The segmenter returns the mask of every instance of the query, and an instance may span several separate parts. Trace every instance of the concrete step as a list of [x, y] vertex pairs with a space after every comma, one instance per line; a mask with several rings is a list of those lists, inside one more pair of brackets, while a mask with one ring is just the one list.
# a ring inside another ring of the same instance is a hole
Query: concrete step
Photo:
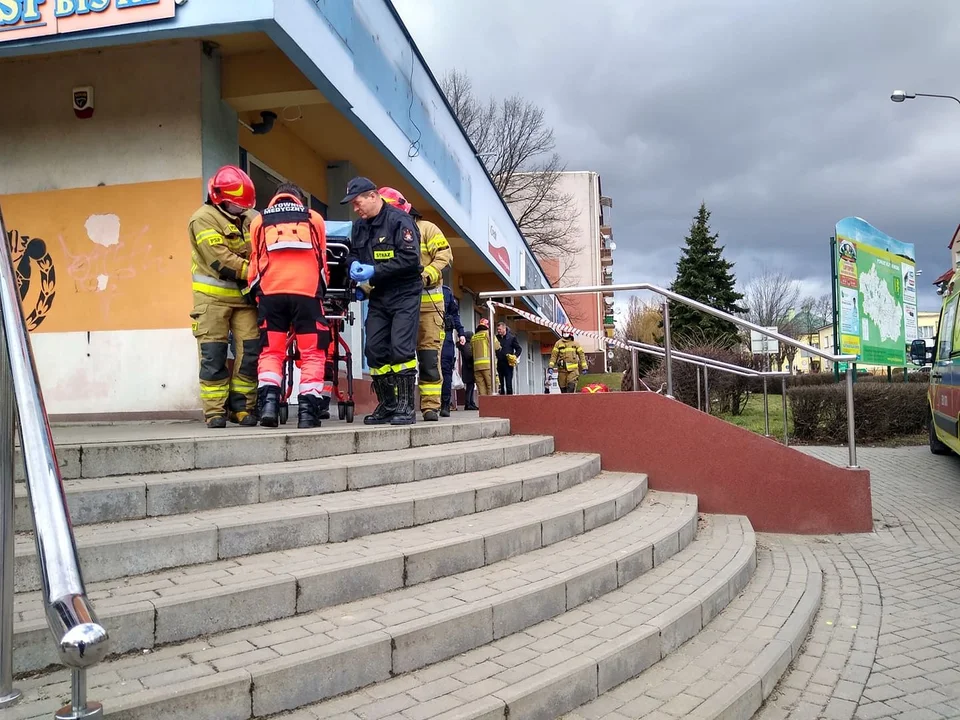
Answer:
[[[336, 421], [326, 421], [321, 429], [299, 430], [288, 425], [277, 429], [232, 427], [224, 430], [209, 430], [199, 423], [132, 423], [117, 425], [62, 427], [54, 429], [58, 461], [64, 479], [107, 477], [272, 463], [419, 447], [509, 435], [509, 421], [497, 419], [451, 418], [438, 423], [421, 423], [408, 427], [368, 427]], [[22, 464], [16, 448], [16, 479], [23, 480]]]
[[[553, 452], [553, 438], [536, 436], [509, 436], [437, 445], [283, 462], [261, 462], [254, 465], [84, 479], [64, 480], [64, 488], [74, 526], [198, 512], [221, 508], [272, 502], [285, 499], [408, 482], [466, 472], [494, 469], [545, 456]], [[32, 531], [32, 521], [25, 482], [15, 487], [15, 519], [17, 532]]]
[[[305, 707], [287, 717], [292, 720], [338, 717], [354, 720], [404, 712], [439, 720], [552, 720], [613, 689], [676, 650], [681, 644], [698, 633], [750, 580], [756, 557], [755, 535], [745, 517], [711, 516], [701, 526], [695, 542], [636, 579], [573, 610], [436, 665], [382, 682], [357, 692]], [[654, 717], [637, 713], [611, 716], [618, 719]]]
[[[344, 693], [448, 658], [507, 636], [567, 611], [627, 583], [689, 544], [697, 528], [696, 499], [688, 495], [650, 493], [639, 508], [610, 524], [546, 547], [490, 565], [378, 596], [232, 632], [103, 663], [90, 671], [91, 697], [103, 698], [112, 718], [245, 718], [272, 714]], [[10, 719], [44, 717], [69, 691], [68, 673], [61, 672], [17, 682], [27, 698], [10, 712]]]
[[[409, 483], [193, 513], [74, 528], [76, 541], [85, 582], [96, 582], [254, 554], [349, 540], [367, 535], [463, 516], [558, 491], [562, 474], [565, 487], [599, 473], [599, 455], [561, 454], [523, 462], [498, 469], [444, 476]], [[41, 588], [32, 535], [19, 534], [15, 543], [15, 585], [19, 593]]]
[[823, 574], [809, 547], [792, 543], [788, 537], [762, 536], [758, 549], [756, 574], [745, 590], [726, 607], [710, 625], [668, 657], [629, 681], [565, 716], [564, 720], [621, 720], [625, 717], [643, 717], [652, 720], [671, 720], [682, 717], [691, 720], [749, 720], [770, 694], [806, 640], [820, 604]]
[[[553, 494], [479, 513], [467, 519], [458, 518], [349, 541], [252, 556], [108, 582], [87, 585], [100, 619], [110, 631], [112, 653], [122, 653], [253, 625], [352, 601], [487, 565], [548, 545], [616, 520], [639, 505], [646, 491], [646, 476], [607, 473]], [[14, 661], [16, 673], [38, 670], [58, 661], [49, 637], [39, 593], [24, 593], [15, 597]]]

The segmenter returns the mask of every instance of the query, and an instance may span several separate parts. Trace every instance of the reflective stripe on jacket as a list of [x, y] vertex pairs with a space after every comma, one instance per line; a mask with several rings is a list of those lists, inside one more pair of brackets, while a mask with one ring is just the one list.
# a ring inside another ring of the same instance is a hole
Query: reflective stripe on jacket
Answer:
[[569, 372], [585, 372], [587, 368], [587, 364], [584, 352], [581, 346], [575, 341], [568, 341], [561, 338], [555, 345], [552, 351], [549, 366], [551, 369], [558, 368], [562, 371]]
[[447, 240], [438, 226], [431, 222], [420, 219], [416, 224], [420, 234], [420, 262], [423, 268], [424, 288], [421, 299], [421, 304], [442, 312], [444, 305], [444, 299], [442, 291], [442, 271], [451, 264], [453, 260], [452, 250]]
[[[489, 345], [489, 335], [487, 330], [479, 330], [473, 334], [471, 341], [471, 346], [473, 353], [473, 362], [475, 370], [482, 370], [489, 369], [491, 364]], [[498, 351], [500, 347], [499, 341], [495, 340], [495, 347]]]
[[191, 245], [193, 290], [233, 304], [245, 303], [246, 278], [250, 251], [250, 224], [255, 215], [251, 210], [238, 218], [232, 218], [211, 204], [204, 204], [191, 218], [188, 224], [188, 233]]

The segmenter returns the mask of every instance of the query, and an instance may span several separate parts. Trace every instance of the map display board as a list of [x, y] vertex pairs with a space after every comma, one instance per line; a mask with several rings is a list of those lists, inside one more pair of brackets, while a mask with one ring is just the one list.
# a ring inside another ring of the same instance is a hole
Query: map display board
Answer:
[[840, 354], [857, 355], [859, 363], [871, 365], [906, 366], [907, 344], [917, 337], [917, 301], [914, 245], [901, 242], [881, 232], [860, 218], [848, 217], [837, 223], [834, 261], [840, 345]]

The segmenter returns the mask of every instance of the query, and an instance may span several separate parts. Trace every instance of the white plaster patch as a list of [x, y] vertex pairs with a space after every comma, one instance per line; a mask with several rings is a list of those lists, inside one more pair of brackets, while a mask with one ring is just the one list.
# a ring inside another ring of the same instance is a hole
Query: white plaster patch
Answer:
[[104, 214], [102, 215], [93, 215], [89, 216], [85, 224], [85, 229], [90, 240], [95, 243], [107, 247], [113, 246], [119, 244], [120, 238], [120, 218], [114, 214]]
[[97, 288], [98, 292], [103, 292], [107, 287], [109, 279], [109, 275], [101, 274], [97, 276]]

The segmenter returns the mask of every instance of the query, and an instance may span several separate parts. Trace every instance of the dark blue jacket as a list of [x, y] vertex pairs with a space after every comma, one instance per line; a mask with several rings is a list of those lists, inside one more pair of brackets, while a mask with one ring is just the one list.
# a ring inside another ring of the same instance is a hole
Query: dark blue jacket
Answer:
[[460, 336], [464, 336], [464, 329], [462, 325], [459, 313], [459, 305], [452, 291], [448, 286], [444, 285], [442, 289], [444, 297], [444, 311], [445, 315], [444, 324], [445, 336], [444, 343], [453, 343], [453, 332], [454, 328]]

